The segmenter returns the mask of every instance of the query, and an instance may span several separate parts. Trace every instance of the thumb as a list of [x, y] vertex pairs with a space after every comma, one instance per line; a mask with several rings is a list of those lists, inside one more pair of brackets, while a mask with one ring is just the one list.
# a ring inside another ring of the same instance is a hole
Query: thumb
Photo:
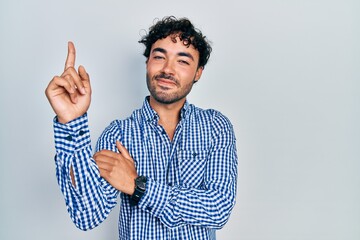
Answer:
[[121, 154], [126, 158], [132, 160], [133, 162], [133, 160], [126, 148], [122, 145], [120, 141], [117, 140], [116, 143], [116, 145], [120, 153]]
[[90, 81], [90, 79], [89, 75], [85, 69], [85, 67], [81, 65], [78, 67], [78, 72], [82, 81]]

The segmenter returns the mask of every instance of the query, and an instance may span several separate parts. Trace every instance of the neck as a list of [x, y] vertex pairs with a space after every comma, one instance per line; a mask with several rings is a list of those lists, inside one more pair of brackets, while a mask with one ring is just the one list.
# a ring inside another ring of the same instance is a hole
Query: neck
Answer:
[[180, 112], [185, 102], [185, 98], [173, 103], [169, 104], [161, 103], [157, 101], [151, 96], [149, 102], [151, 107], [156, 111], [160, 118], [161, 123], [162, 122], [168, 122], [166, 121], [174, 122], [178, 123], [180, 118]]
[[168, 104], [161, 103], [157, 101], [151, 96], [150, 95], [150, 100], [149, 102], [151, 107], [156, 111], [159, 116], [159, 120], [158, 124], [160, 125], [164, 128], [168, 135], [171, 141], [173, 137], [175, 132], [176, 127], [180, 120], [180, 112], [185, 102], [185, 98], [179, 101], [174, 103]]

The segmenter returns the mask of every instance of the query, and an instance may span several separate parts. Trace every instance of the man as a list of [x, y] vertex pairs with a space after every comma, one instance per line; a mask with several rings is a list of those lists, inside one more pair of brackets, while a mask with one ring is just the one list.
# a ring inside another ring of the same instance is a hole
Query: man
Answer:
[[61, 76], [55, 76], [46, 88], [46, 95], [57, 116], [54, 121], [57, 178], [71, 217], [77, 227], [83, 230], [94, 228], [104, 220], [115, 205], [120, 193], [119, 239], [215, 239], [215, 230], [224, 226], [235, 203], [237, 168], [236, 143], [232, 125], [226, 117], [214, 110], [203, 110], [188, 103], [186, 97], [192, 89], [193, 84], [199, 80], [210, 55], [211, 47], [200, 31], [196, 30], [189, 20], [167, 17], [157, 22], [139, 42], [145, 45], [146, 68], [147, 72], [146, 81], [151, 96], [146, 97], [142, 108], [134, 111], [130, 117], [124, 120], [114, 120], [104, 131], [97, 142], [96, 153], [92, 156], [87, 116], [91, 98], [91, 88], [89, 76], [83, 66], [75, 69], [75, 49], [73, 43], [69, 42], [65, 69]]

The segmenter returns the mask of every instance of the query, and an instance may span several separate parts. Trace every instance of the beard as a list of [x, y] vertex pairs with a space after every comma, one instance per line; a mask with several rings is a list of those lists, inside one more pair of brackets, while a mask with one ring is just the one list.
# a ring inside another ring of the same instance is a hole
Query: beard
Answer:
[[[147, 72], [146, 76], [147, 86], [151, 96], [158, 102], [164, 104], [171, 104], [179, 101], [185, 98], [190, 92], [195, 81], [192, 81], [191, 83], [184, 85], [185, 86], [180, 85], [179, 81], [170, 75], [169, 75], [162, 73], [158, 75], [155, 75], [151, 78]], [[169, 88], [156, 86], [155, 82], [156, 82], [158, 78], [162, 78], [172, 80], [175, 84], [178, 87], [176, 91], [174, 91], [170, 92]]]

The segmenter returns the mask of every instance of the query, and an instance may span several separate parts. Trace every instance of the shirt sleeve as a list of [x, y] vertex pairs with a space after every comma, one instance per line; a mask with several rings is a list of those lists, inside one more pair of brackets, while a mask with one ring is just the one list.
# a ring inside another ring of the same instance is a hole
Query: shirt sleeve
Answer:
[[[56, 168], [56, 174], [59, 185], [65, 199], [66, 206], [72, 220], [79, 229], [86, 230], [91, 229], [103, 222], [116, 204], [117, 200], [118, 191], [114, 188], [100, 176], [98, 168], [92, 156], [92, 151], [88, 123], [87, 114], [86, 114], [66, 124], [59, 123], [55, 117], [54, 122], [54, 130], [56, 154], [55, 158]], [[74, 173], [75, 187], [73, 186], [70, 175], [70, 168], [72, 167]]]
[[144, 210], [159, 218], [164, 225], [170, 228], [181, 226], [186, 224], [218, 229], [222, 228], [226, 223], [235, 204], [237, 177], [237, 164], [236, 141], [232, 125], [226, 118], [220, 118], [214, 127], [212, 139], [213, 143], [209, 153], [204, 175], [204, 189], [200, 189], [181, 186], [175, 186], [171, 187], [157, 182], [150, 178], [148, 180], [145, 194], [139, 203], [139, 207]]

